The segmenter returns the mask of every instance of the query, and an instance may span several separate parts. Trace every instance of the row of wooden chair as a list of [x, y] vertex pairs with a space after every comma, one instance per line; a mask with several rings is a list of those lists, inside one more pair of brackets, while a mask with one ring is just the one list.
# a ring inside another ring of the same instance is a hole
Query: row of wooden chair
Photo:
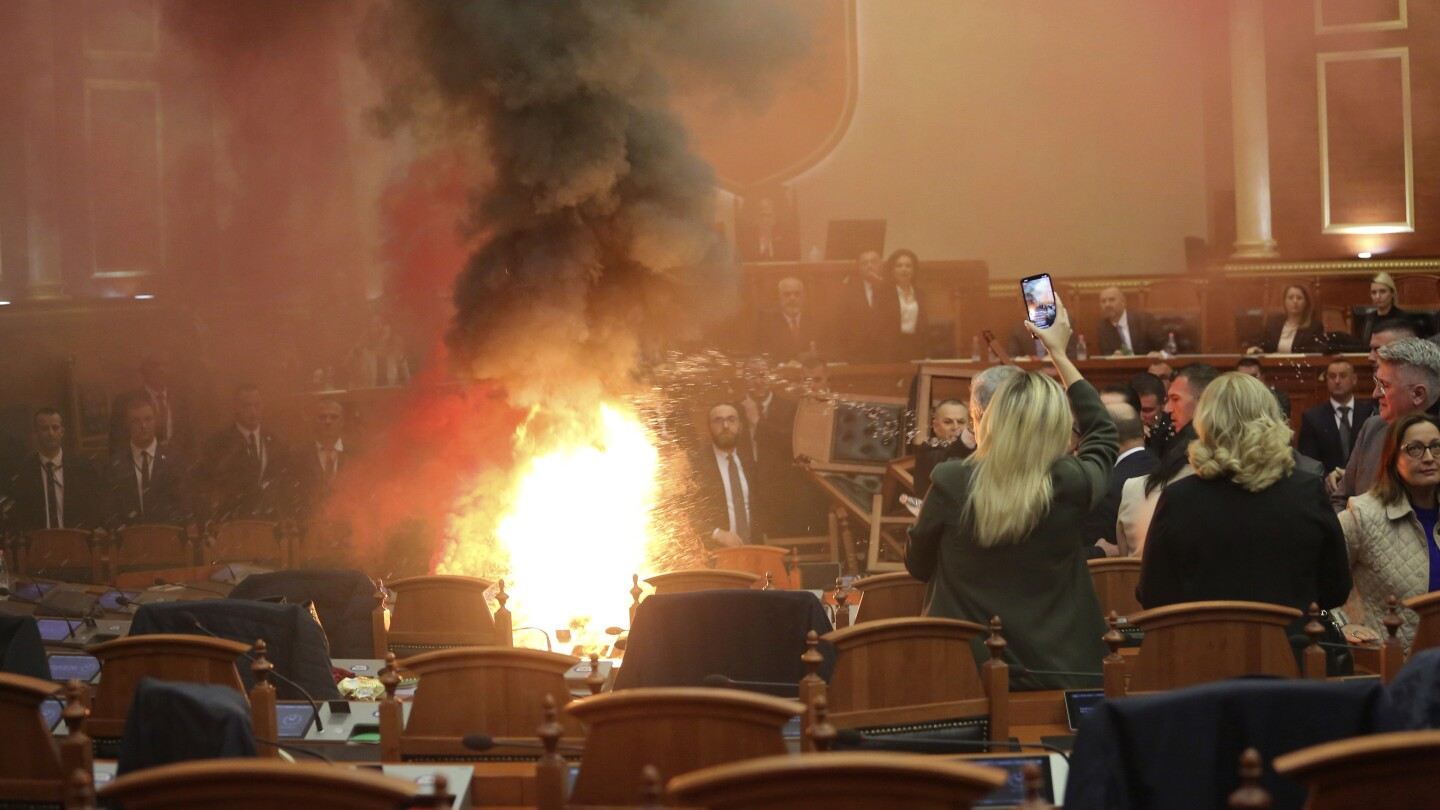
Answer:
[[335, 560], [346, 533], [343, 525], [317, 521], [302, 531], [294, 522], [277, 523], [265, 521], [237, 520], [199, 528], [152, 524], [128, 526], [113, 533], [75, 529], [41, 529], [6, 539], [7, 556], [15, 561], [16, 571], [23, 576], [48, 576], [65, 579], [86, 578], [93, 583], [117, 584], [123, 575], [160, 569], [174, 569], [207, 564], [213, 561], [230, 562], [251, 561], [267, 563], [276, 568], [306, 567]]

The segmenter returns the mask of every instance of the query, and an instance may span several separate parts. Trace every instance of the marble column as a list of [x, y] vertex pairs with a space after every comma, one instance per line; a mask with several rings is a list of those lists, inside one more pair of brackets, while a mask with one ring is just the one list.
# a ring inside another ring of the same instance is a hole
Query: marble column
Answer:
[[47, 0], [25, 0], [24, 8], [19, 11], [25, 31], [26, 65], [21, 92], [21, 119], [25, 183], [27, 256], [29, 269], [26, 297], [32, 299], [66, 299], [61, 264], [62, 225], [59, 164], [55, 57], [55, 4]]
[[1265, 259], [1278, 257], [1272, 231], [1269, 161], [1268, 121], [1263, 0], [1230, 0], [1230, 33], [1233, 137], [1234, 145], [1236, 232], [1233, 259]]

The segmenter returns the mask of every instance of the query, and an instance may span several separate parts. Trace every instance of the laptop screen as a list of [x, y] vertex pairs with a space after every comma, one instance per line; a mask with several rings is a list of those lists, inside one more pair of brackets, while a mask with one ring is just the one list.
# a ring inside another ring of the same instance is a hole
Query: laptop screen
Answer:
[[276, 705], [278, 737], [282, 739], [296, 739], [303, 738], [313, 722], [314, 716], [314, 709], [308, 704], [281, 703]]
[[48, 663], [52, 680], [63, 682], [73, 678], [85, 682], [91, 681], [99, 671], [100, 667], [99, 661], [94, 656], [79, 654], [53, 654], [48, 656]]
[[60, 642], [71, 638], [72, 628], [79, 631], [81, 624], [77, 621], [68, 622], [62, 619], [37, 619], [40, 633], [42, 640], [52, 642]]
[[1025, 801], [1025, 788], [1022, 768], [1029, 763], [1040, 767], [1042, 779], [1041, 799], [1049, 803], [1054, 803], [1054, 792], [1049, 757], [1045, 755], [1035, 756], [1003, 757], [989, 757], [981, 759], [966, 760], [975, 764], [1006, 769], [1008, 780], [993, 792], [978, 800], [973, 806], [978, 807], [1004, 807], [1020, 805]]
[[1079, 725], [1085, 715], [1091, 711], [1104, 700], [1104, 690], [1066, 690], [1064, 696], [1068, 723], [1071, 731], [1078, 731]]

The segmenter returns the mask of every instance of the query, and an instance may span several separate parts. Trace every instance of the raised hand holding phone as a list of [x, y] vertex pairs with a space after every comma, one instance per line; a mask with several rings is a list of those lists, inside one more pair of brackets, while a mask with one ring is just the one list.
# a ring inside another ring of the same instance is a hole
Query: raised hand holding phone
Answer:
[[1072, 329], [1067, 311], [1057, 294], [1054, 298], [1054, 321], [1049, 327], [1041, 328], [1032, 321], [1025, 321], [1025, 326], [1032, 336], [1043, 343], [1053, 363], [1067, 386], [1083, 377], [1066, 353], [1072, 333]]

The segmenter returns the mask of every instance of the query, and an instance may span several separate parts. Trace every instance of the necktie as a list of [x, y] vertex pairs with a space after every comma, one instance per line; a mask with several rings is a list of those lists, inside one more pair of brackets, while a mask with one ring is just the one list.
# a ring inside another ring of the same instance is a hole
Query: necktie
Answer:
[[148, 491], [151, 481], [151, 457], [148, 451], [143, 451], [141, 455], [140, 476], [140, 486], [142, 493]]
[[750, 538], [748, 507], [744, 493], [739, 467], [733, 452], [728, 456], [728, 474], [734, 514], [734, 532], [747, 542]]
[[327, 478], [332, 479], [338, 474], [338, 464], [339, 452], [332, 448], [325, 449], [325, 463]]
[[800, 332], [798, 324], [798, 316], [794, 316], [790, 317], [787, 317], [793, 339], [798, 343], [800, 340]]
[[166, 394], [162, 392], [158, 394], [157, 401], [157, 438], [161, 445], [169, 441], [170, 419]]
[[46, 461], [44, 465], [45, 474], [47, 507], [46, 528], [63, 528], [60, 521], [58, 505], [55, 472], [56, 467], [53, 461]]
[[1350, 406], [1346, 405], [1337, 407], [1339, 418], [1338, 427], [1339, 431], [1340, 445], [1342, 459], [1348, 460], [1351, 451], [1352, 439], [1352, 429], [1349, 418]]
[[247, 450], [252, 467], [252, 475], [257, 481], [263, 478], [263, 464], [260, 453], [257, 433], [249, 433], [247, 436]]

